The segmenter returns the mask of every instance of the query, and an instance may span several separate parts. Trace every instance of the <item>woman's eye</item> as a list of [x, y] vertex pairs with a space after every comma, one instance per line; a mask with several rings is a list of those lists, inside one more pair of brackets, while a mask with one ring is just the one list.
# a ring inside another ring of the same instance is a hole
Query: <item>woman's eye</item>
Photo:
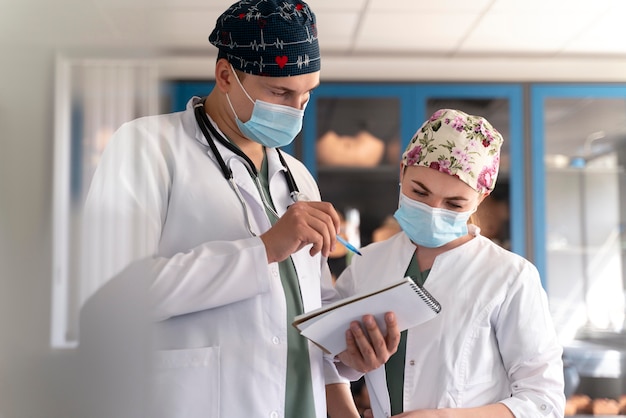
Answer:
[[419, 190], [414, 190], [414, 193], [417, 195], [422, 197], [427, 196], [427, 193]]

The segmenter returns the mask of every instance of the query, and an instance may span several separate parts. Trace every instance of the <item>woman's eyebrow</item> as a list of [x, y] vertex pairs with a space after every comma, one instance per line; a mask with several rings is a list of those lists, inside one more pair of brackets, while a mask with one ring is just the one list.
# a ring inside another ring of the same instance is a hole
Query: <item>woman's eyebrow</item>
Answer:
[[[446, 196], [444, 197], [446, 200], [465, 201], [469, 201], [469, 199], [463, 196]], [[423, 183], [417, 180], [412, 180], [412, 184], [413, 183], [421, 188], [426, 192], [428, 193], [432, 193]]]
[[425, 191], [429, 193], [431, 192], [428, 188], [428, 187], [421, 182], [417, 180], [412, 180], [412, 184], [413, 183], [421, 188]]

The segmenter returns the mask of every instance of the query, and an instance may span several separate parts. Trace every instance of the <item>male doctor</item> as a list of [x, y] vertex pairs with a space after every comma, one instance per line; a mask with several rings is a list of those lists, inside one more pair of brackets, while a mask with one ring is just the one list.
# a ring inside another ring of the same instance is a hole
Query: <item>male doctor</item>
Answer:
[[358, 417], [346, 379], [380, 366], [395, 350], [400, 337], [393, 314], [387, 314], [387, 334], [383, 336], [370, 315], [346, 332], [348, 349], [335, 359], [324, 356], [321, 350], [304, 339], [291, 324], [296, 315], [316, 308], [336, 296], [325, 259], [335, 247], [340, 219], [331, 204], [321, 201], [317, 185], [302, 163], [277, 148], [290, 144], [301, 129], [303, 113], [312, 91], [319, 85], [320, 57], [315, 16], [307, 4], [299, 0], [242, 0], [232, 5], [218, 19], [208, 41], [218, 48], [214, 88], [206, 98], [193, 97], [182, 112], [135, 120], [122, 126], [111, 139], [98, 167], [87, 198], [85, 215], [88, 230], [118, 239], [88, 241], [102, 258], [101, 277], [90, 277], [89, 295], [134, 262], [148, 270], [150, 314], [155, 321], [156, 365], [150, 380], [154, 384], [152, 417], [246, 417], [327, 418], [327, 409], [331, 417]]

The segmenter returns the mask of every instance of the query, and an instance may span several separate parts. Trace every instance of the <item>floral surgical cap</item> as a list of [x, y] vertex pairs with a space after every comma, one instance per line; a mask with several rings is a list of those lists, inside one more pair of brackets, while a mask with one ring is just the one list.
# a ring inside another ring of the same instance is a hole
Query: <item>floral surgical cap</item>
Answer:
[[432, 168], [444, 173], [456, 176], [475, 190], [481, 193], [493, 191], [499, 169], [500, 151], [503, 140], [501, 135], [484, 117], [469, 115], [459, 110], [449, 109], [440, 109], [433, 114], [415, 133], [402, 156], [402, 163], [407, 166], [423, 166]]
[[250, 74], [274, 77], [294, 76], [320, 71], [320, 51], [318, 43], [316, 19], [314, 13], [304, 1], [298, 0], [242, 0], [235, 3], [218, 18], [214, 29], [209, 37], [209, 42], [218, 48], [218, 58], [225, 58], [237, 69]]

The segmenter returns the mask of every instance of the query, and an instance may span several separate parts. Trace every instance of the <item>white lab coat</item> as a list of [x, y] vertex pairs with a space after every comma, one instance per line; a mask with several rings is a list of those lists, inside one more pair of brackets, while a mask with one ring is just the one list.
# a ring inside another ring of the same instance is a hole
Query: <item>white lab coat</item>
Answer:
[[[93, 180], [87, 200], [85, 215], [87, 226], [87, 258], [92, 267], [88, 276], [86, 298], [131, 262], [139, 259], [151, 269], [150, 285], [151, 311], [157, 322], [155, 335], [156, 355], [156, 416], [193, 418], [228, 417], [283, 417], [287, 352], [287, 330], [291, 325], [286, 316], [286, 305], [277, 263], [268, 264], [266, 252], [261, 239], [250, 234], [244, 216], [244, 208], [225, 179], [194, 118], [193, 98], [183, 112], [139, 119], [121, 127], [107, 146]], [[335, 295], [326, 262], [319, 254], [311, 258], [308, 247], [292, 255], [298, 276], [305, 312], [319, 307], [322, 301]], [[231, 168], [247, 207], [253, 231], [259, 235], [270, 227], [259, 193], [242, 159], [215, 141], [224, 159]], [[341, 381], [331, 359], [325, 358], [318, 348], [309, 343], [310, 358], [317, 418], [326, 418], [324, 370], [330, 383]], [[275, 150], [267, 150], [270, 192], [278, 214], [282, 215], [291, 203], [281, 163]], [[312, 200], [321, 199], [316, 183], [303, 164], [288, 155], [283, 154], [301, 191]]]
[[[547, 299], [536, 270], [530, 262], [498, 246], [479, 234], [473, 240], [437, 256], [424, 287], [441, 303], [442, 310], [435, 319], [408, 330], [404, 376], [404, 412], [418, 409], [474, 407], [502, 401], [517, 417], [563, 417], [565, 403], [561, 347], [558, 342], [548, 309]], [[342, 298], [379, 287], [404, 276], [416, 248], [403, 231], [388, 240], [361, 248], [362, 257], [354, 257], [351, 264], [337, 280], [336, 288]], [[373, 410], [388, 411], [384, 367], [371, 373], [368, 380]]]

